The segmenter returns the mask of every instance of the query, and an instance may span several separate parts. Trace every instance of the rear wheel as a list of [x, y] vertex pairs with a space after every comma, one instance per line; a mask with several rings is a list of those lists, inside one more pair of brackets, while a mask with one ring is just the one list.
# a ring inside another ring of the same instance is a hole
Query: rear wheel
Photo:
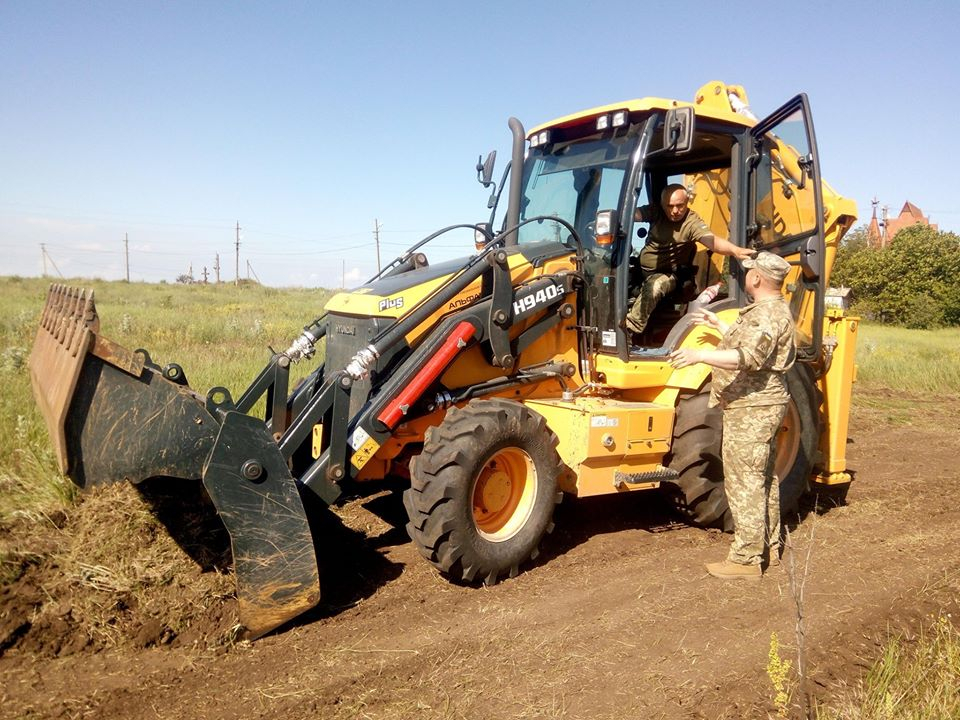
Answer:
[[820, 423], [820, 394], [811, 370], [807, 365], [795, 365], [785, 376], [790, 401], [776, 441], [775, 473], [779, 479], [781, 514], [797, 513], [801, 497], [809, 491], [809, 481], [818, 451]]
[[[670, 488], [674, 504], [683, 516], [696, 525], [733, 530], [732, 519], [723, 489], [722, 440], [722, 411], [708, 407], [710, 389], [708, 385], [699, 392], [680, 396], [677, 408], [672, 449], [666, 460], [669, 467], [680, 475]], [[776, 440], [775, 472], [780, 480], [781, 515], [797, 512], [800, 497], [809, 490], [809, 477], [816, 456], [819, 436], [819, 393], [809, 367], [797, 365], [784, 376], [790, 400]]]
[[411, 486], [403, 495], [409, 521], [406, 529], [424, 557], [442, 572], [457, 580], [470, 581], [480, 578], [491, 585], [504, 575], [516, 576], [521, 563], [536, 556], [541, 538], [552, 529], [553, 508], [562, 496], [556, 485], [563, 466], [556, 450], [557, 438], [547, 427], [544, 419], [517, 402], [496, 399], [473, 401], [463, 408], [452, 408], [440, 426], [428, 430], [422, 453], [411, 462]]
[[732, 519], [723, 489], [723, 468], [721, 456], [722, 430], [722, 411], [717, 408], [708, 407], [710, 384], [699, 392], [681, 395], [677, 405], [674, 435], [671, 451], [666, 460], [667, 465], [679, 474], [678, 479], [666, 486], [677, 510], [691, 523], [705, 527], [720, 527], [726, 530], [732, 530]]

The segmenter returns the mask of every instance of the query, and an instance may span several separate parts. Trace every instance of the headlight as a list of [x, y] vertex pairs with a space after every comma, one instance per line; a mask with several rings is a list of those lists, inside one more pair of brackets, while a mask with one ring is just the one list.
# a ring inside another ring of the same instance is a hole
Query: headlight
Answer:
[[605, 247], [613, 244], [615, 232], [615, 211], [611, 210], [605, 210], [597, 213], [595, 223], [595, 239], [597, 246], [601, 246]]
[[535, 134], [530, 137], [530, 147], [537, 147], [548, 144], [550, 140], [550, 130], [544, 130]]

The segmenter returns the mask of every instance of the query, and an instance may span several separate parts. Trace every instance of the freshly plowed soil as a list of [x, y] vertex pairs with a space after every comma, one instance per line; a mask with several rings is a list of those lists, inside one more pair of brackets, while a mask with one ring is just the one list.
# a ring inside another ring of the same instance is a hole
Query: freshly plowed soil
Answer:
[[202, 547], [177, 545], [133, 488], [119, 487], [90, 493], [65, 515], [0, 528], [0, 543], [21, 565], [18, 579], [2, 587], [0, 605], [0, 718], [470, 718], [765, 718], [774, 712], [773, 688], [767, 674], [772, 634], [777, 633], [781, 657], [797, 667], [798, 611], [803, 617], [806, 690], [813, 701], [829, 701], [860, 679], [892, 634], [911, 638], [941, 610], [960, 620], [960, 472], [957, 468], [959, 399], [900, 399], [858, 389], [847, 460], [857, 475], [844, 505], [810, 501], [791, 526], [792, 551], [758, 583], [716, 581], [705, 573], [702, 563], [723, 558], [731, 536], [677, 524], [664, 503], [651, 494], [563, 501], [539, 559], [517, 577], [488, 588], [451, 585], [422, 560], [404, 532], [400, 496], [386, 491], [351, 500], [316, 522], [324, 598], [320, 607], [253, 644], [237, 640], [236, 609], [225, 536], [216, 526], [192, 525], [189, 533], [205, 538]]

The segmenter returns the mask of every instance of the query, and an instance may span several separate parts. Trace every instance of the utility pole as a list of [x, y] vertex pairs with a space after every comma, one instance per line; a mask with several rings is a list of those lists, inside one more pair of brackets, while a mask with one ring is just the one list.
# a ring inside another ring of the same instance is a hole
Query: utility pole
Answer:
[[250, 280], [251, 273], [256, 280], [258, 284], [262, 285], [262, 283], [257, 275], [250, 262], [246, 260], [247, 275], [247, 279]]
[[220, 284], [221, 280], [220, 275], [220, 268], [219, 253], [216, 253], [215, 258], [215, 263], [214, 268], [216, 280], [216, 284]]
[[381, 226], [376, 218], [375, 221], [374, 232], [376, 248], [377, 265], [378, 273], [381, 271], [380, 248], [379, 241], [379, 234]]
[[129, 283], [130, 281], [129, 258], [129, 252], [128, 235], [129, 234], [125, 233], [125, 238], [124, 242], [125, 246], [126, 276], [126, 282]]
[[202, 277], [203, 275], [203, 283], [204, 285], [208, 284], [208, 270], [206, 266], [203, 266]]
[[345, 288], [345, 260], [342, 260], [342, 276], [341, 289]]
[[63, 276], [56, 264], [47, 252], [45, 247], [45, 243], [41, 243], [42, 256], [43, 264], [43, 276], [46, 277], [47, 273], [47, 269], [46, 262], [48, 258], [51, 264], [56, 272], [62, 280]]
[[240, 229], [239, 223], [237, 220], [236, 229], [235, 259], [235, 285], [238, 286], [239, 284], [239, 255], [240, 237], [239, 239]]

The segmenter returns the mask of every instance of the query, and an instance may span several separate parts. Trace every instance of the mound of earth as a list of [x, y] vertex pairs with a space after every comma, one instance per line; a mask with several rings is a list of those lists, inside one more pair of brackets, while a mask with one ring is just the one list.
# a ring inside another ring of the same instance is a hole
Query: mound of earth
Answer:
[[[237, 622], [233, 583], [229, 572], [229, 538], [208, 507], [201, 513], [202, 499], [178, 502], [162, 494], [147, 495], [128, 483], [96, 488], [81, 495], [79, 503], [39, 524], [22, 522], [5, 530], [6, 556], [17, 562], [8, 572], [17, 577], [0, 590], [0, 653], [45, 657], [60, 657], [76, 653], [95, 653], [117, 647], [140, 648], [167, 645], [217, 646], [231, 641]], [[161, 520], [174, 512], [182, 521], [182, 531], [193, 538], [186, 549], [178, 544]]]

